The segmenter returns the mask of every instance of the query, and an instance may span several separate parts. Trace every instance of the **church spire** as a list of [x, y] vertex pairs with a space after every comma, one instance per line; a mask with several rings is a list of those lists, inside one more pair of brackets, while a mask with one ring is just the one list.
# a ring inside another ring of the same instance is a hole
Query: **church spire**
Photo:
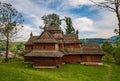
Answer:
[[76, 34], [79, 34], [79, 30], [76, 30]]
[[33, 35], [32, 31], [30, 34], [30, 37], [34, 36]]

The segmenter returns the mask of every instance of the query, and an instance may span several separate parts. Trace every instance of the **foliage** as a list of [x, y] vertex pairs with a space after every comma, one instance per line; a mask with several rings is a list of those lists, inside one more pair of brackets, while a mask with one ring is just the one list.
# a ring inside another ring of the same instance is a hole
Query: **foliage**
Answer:
[[108, 54], [107, 53], [104, 57], [103, 55], [102, 61], [105, 62], [113, 62], [114, 64], [115, 61], [112, 55]]
[[120, 64], [120, 38], [119, 35], [116, 39], [116, 42], [114, 44], [114, 49], [113, 53], [116, 63]]
[[66, 34], [75, 34], [76, 33], [72, 23], [72, 21], [70, 17], [65, 17], [66, 27], [65, 31], [66, 29]]
[[4, 51], [5, 50], [5, 46], [6, 46], [4, 41], [1, 41], [0, 44], [0, 51]]
[[61, 21], [59, 17], [60, 16], [54, 13], [46, 15], [45, 14], [42, 18], [42, 19], [44, 22], [44, 24], [49, 25], [53, 22], [54, 22], [59, 28], [61, 24]]
[[20, 50], [21, 51], [24, 51], [25, 49], [24, 43], [22, 42], [10, 42], [10, 51], [14, 53], [14, 57], [17, 57], [15, 56], [19, 55]]
[[106, 40], [102, 46], [102, 49], [106, 52], [110, 54], [112, 54], [113, 48], [113, 46], [107, 41]]
[[18, 50], [24, 51], [25, 49], [24, 42], [10, 42], [10, 49], [11, 51], [15, 49]]
[[112, 44], [107, 41], [106, 41], [101, 45], [103, 46], [101, 46], [103, 50], [107, 53], [105, 56], [103, 56], [102, 60], [105, 62], [114, 62], [114, 58], [112, 52], [113, 54], [113, 46], [111, 45]]
[[23, 26], [22, 27], [23, 18], [21, 14], [22, 13], [19, 13], [11, 4], [5, 3], [1, 3], [0, 1], [0, 36], [1, 34], [3, 38], [1, 39], [4, 39], [6, 42], [6, 56], [5, 60], [8, 61], [8, 57], [9, 43], [11, 38], [14, 38], [17, 34], [17, 33]]
[[114, 62], [114, 59], [116, 63], [120, 64], [120, 37], [119, 36], [117, 37], [116, 38], [115, 42], [112, 43], [106, 42], [102, 45], [102, 49], [107, 53], [104, 57], [103, 60], [109, 62]]
[[[10, 47], [9, 51], [13, 53], [14, 55], [12, 57], [8, 57], [9, 60], [7, 61], [19, 61], [23, 60], [23, 57], [21, 56], [21, 52], [25, 50], [24, 42], [10, 42]], [[0, 42], [0, 52], [6, 51], [5, 50], [5, 44], [4, 46], [5, 42]], [[2, 54], [0, 57], [0, 62], [4, 62], [4, 58], [5, 58]], [[2, 48], [2, 46], [3, 46], [3, 47]]]

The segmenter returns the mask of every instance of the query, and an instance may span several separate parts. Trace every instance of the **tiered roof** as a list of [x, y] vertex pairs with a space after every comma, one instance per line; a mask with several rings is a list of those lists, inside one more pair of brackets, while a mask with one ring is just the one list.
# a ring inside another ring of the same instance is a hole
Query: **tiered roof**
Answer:
[[62, 52], [58, 51], [33, 51], [29, 53], [24, 56], [38, 57], [63, 57], [64, 55]]
[[92, 54], [97, 55], [102, 55], [106, 53], [99, 47], [99, 44], [95, 43], [86, 43], [88, 44], [83, 44], [82, 43], [81, 48], [69, 49], [71, 48], [67, 49], [67, 48], [63, 50], [60, 51], [64, 52], [65, 55], [77, 55], [82, 54], [80, 55], [85, 54], [90, 54], [88, 55]]
[[[101, 50], [101, 49], [97, 43], [85, 43], [85, 44], [80, 42], [79, 38], [78, 40], [78, 35], [76, 34], [63, 34], [61, 29], [59, 28], [61, 27], [56, 27], [58, 26], [53, 23], [51, 23], [50, 26], [46, 26], [45, 25], [44, 30], [40, 36], [31, 36], [26, 44], [27, 45], [34, 45], [34, 43], [54, 43], [58, 44], [56, 43], [60, 44], [59, 43], [67, 44], [71, 43], [69, 44], [77, 44], [75, 43], [81, 44], [81, 47], [79, 48], [69, 49], [71, 48], [67, 49], [61, 49], [57, 51], [33, 51], [25, 55], [25, 56], [40, 57], [61, 57], [65, 55], [75, 55], [90, 54], [101, 55], [105, 54], [105, 52]], [[56, 39], [51, 32], [52, 31], [60, 31], [62, 35], [62, 38], [60, 39]]]
[[54, 36], [49, 33], [48, 31], [46, 31], [42, 32], [42, 33], [37, 39], [32, 42], [36, 43], [57, 43], [57, 41], [54, 37]]
[[33, 45], [33, 41], [34, 43], [35, 39], [36, 41], [39, 36], [31, 36], [28, 41], [27, 41], [25, 45]]
[[80, 43], [80, 39], [79, 41], [78, 36], [77, 34], [67, 34], [63, 35], [64, 44], [65, 43]]

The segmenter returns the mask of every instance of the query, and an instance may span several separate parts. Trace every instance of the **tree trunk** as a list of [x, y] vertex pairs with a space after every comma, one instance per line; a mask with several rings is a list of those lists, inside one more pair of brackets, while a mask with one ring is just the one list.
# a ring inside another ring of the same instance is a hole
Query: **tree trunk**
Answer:
[[119, 6], [119, 1], [117, 0], [115, 0], [115, 11], [118, 21], [118, 34], [120, 38], [120, 19]]
[[120, 38], [120, 22], [119, 20], [119, 23], [118, 34]]
[[120, 38], [120, 16], [119, 12], [116, 12], [117, 17], [118, 21], [118, 34]]
[[7, 35], [6, 46], [6, 53], [5, 58], [5, 62], [8, 62], [8, 58], [9, 48], [9, 37]]

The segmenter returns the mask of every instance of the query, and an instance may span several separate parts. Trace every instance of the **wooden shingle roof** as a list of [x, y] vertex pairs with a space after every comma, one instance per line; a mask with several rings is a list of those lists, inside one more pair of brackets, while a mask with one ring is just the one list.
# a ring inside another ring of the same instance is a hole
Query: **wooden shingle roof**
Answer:
[[33, 43], [39, 36], [31, 36], [28, 41], [27, 41], [25, 45], [32, 45]]
[[104, 56], [105, 53], [100, 47], [98, 43], [86, 43], [81, 46], [83, 51], [83, 54], [103, 54]]
[[36, 57], [63, 57], [64, 55], [62, 52], [58, 51], [34, 51], [32, 52], [31, 52], [25, 55], [25, 56]]
[[61, 31], [60, 27], [59, 27], [54, 23], [52, 22], [49, 26], [45, 26], [45, 28], [44, 29], [48, 31], [53, 30], [51, 31], [58, 30], [56, 31]]
[[77, 34], [65, 34], [64, 36], [63, 34], [64, 43], [80, 43], [80, 39], [79, 41]]
[[57, 43], [57, 40], [52, 36], [54, 35], [51, 35], [48, 31], [44, 31], [38, 38], [38, 39], [35, 40], [34, 43]]
[[105, 53], [99, 46], [98, 44], [94, 43], [88, 43], [90, 44], [86, 43], [88, 44], [84, 44], [80, 47], [82, 48], [69, 49], [60, 50], [66, 55], [74, 55], [87, 54], [101, 55], [104, 55]]

